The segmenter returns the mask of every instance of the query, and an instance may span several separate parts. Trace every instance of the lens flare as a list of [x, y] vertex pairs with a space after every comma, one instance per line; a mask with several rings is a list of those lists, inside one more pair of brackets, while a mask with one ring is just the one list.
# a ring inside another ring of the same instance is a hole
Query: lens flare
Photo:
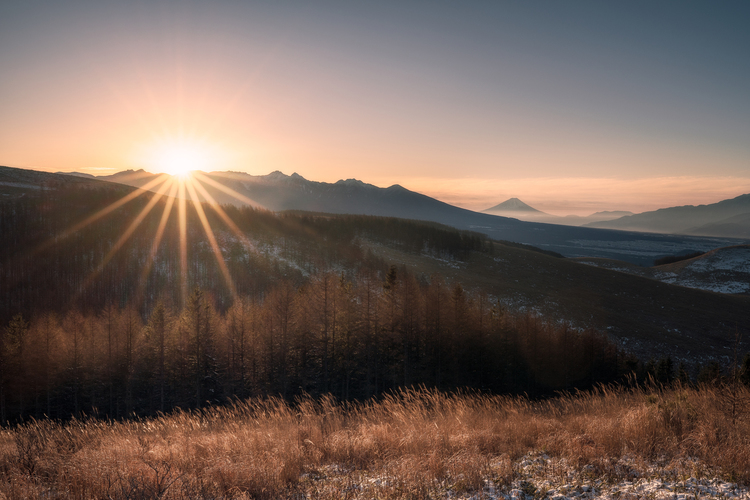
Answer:
[[[249, 253], [257, 251], [254, 245], [211, 194], [206, 186], [224, 193], [249, 206], [262, 208], [262, 205], [201, 172], [198, 167], [203, 166], [209, 157], [200, 147], [182, 143], [169, 143], [156, 150], [153, 157], [155, 167], [158, 163], [160, 173], [121, 198], [56, 235], [36, 248], [33, 253], [39, 253], [112, 213], [119, 208], [142, 196], [149, 196], [149, 201], [133, 219], [104, 257], [82, 282], [78, 294], [89, 288], [135, 232], [157, 204], [164, 199], [164, 208], [154, 235], [149, 254], [141, 273], [139, 286], [135, 296], [136, 303], [141, 304], [144, 298], [149, 274], [153, 271], [157, 253], [175, 205], [177, 210], [177, 226], [179, 242], [179, 278], [180, 296], [183, 306], [187, 300], [190, 267], [188, 261], [188, 211], [191, 207], [196, 213], [232, 299], [237, 300], [238, 294], [220, 246], [215, 229], [211, 227], [206, 211], [210, 209], [217, 214], [222, 223], [218, 229], [222, 238], [236, 238]], [[139, 171], [138, 175], [146, 177], [150, 174]]]
[[202, 170], [212, 170], [221, 160], [218, 150], [199, 140], [174, 139], [160, 141], [148, 148], [148, 152], [143, 161], [144, 166], [150, 170], [166, 173], [184, 179], [189, 177], [191, 171]]

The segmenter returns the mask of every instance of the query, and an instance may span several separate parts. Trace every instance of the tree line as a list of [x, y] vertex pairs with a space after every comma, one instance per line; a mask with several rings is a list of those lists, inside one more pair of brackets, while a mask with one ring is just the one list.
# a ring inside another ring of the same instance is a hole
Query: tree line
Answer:
[[135, 307], [109, 304], [95, 313], [71, 309], [61, 314], [50, 312], [31, 317], [14, 316], [0, 334], [0, 414], [3, 421], [46, 415], [55, 419], [90, 413], [115, 418], [223, 403], [234, 397], [277, 395], [288, 398], [303, 394], [330, 394], [345, 400], [370, 398], [396, 388], [420, 385], [448, 390], [469, 387], [480, 391], [540, 395], [555, 390], [579, 388], [616, 380], [632, 368], [632, 362], [600, 335], [561, 324], [551, 324], [532, 314], [510, 314], [493, 298], [447, 282], [438, 275], [422, 281], [404, 269], [393, 266], [383, 273], [365, 271], [355, 274], [322, 272], [298, 287], [293, 280], [282, 280], [260, 297], [242, 296], [221, 313], [212, 294], [195, 287], [183, 308], [175, 309], [160, 300], [144, 321]]

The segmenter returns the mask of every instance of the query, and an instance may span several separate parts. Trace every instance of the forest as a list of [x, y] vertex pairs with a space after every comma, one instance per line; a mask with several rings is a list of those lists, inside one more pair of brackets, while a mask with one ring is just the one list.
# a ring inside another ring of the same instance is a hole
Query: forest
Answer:
[[159, 302], [144, 323], [136, 308], [108, 306], [94, 315], [73, 309], [61, 314], [50, 312], [29, 319], [17, 314], [3, 331], [1, 398], [3, 420], [45, 415], [55, 418], [86, 414], [117, 418], [225, 403], [234, 398], [277, 395], [286, 399], [305, 394], [314, 395], [331, 394], [342, 400], [365, 399], [400, 387], [423, 386], [444, 389], [472, 388], [493, 393], [525, 393], [536, 395], [615, 380], [636, 365], [595, 332], [575, 330], [566, 325], [552, 325], [531, 314], [509, 314], [485, 296], [469, 293], [459, 284], [449, 286], [437, 275], [426, 285], [393, 266], [382, 281], [376, 274], [364, 273], [353, 281], [333, 272], [318, 274], [298, 289], [288, 281], [277, 284], [261, 299], [239, 298], [224, 313], [218, 312], [210, 294], [194, 288], [184, 308], [177, 311]]
[[[697, 368], [676, 367], [669, 358], [642, 364], [595, 330], [544, 317], [531, 310], [513, 310], [481, 289], [385, 261], [369, 244], [377, 243], [449, 262], [458, 262], [476, 252], [492, 255], [496, 244], [480, 234], [460, 231], [435, 224], [380, 217], [271, 212], [245, 207], [192, 207], [170, 210], [180, 203], [116, 186], [99, 189], [71, 186], [0, 202], [0, 229], [3, 235], [0, 317], [0, 420], [8, 422], [47, 416], [53, 418], [87, 415], [118, 419], [227, 403], [238, 398], [276, 396], [289, 400], [302, 395], [330, 395], [341, 400], [364, 400], [410, 386], [452, 391], [470, 389], [490, 394], [524, 394], [535, 397], [617, 381], [654, 378], [665, 382], [695, 378]], [[201, 228], [201, 209], [211, 229]], [[179, 232], [184, 217], [184, 237]]]
[[[185, 211], [187, 270], [181, 268], [178, 214], [165, 210], [169, 202], [144, 195], [117, 206], [128, 190], [70, 187], [0, 203], [0, 228], [7, 237], [2, 249], [2, 303], [0, 407], [2, 422], [46, 415], [55, 419], [84, 414], [119, 418], [163, 412], [175, 408], [196, 408], [250, 396], [332, 395], [343, 400], [364, 399], [401, 387], [422, 386], [444, 389], [471, 388], [484, 392], [541, 394], [615, 380], [636, 365], [596, 332], [545, 321], [532, 312], [509, 311], [494, 298], [437, 275], [426, 276], [386, 262], [360, 242], [380, 242], [443, 259], [460, 259], [471, 252], [493, 252], [492, 243], [483, 236], [431, 224], [387, 218], [297, 213], [278, 214], [250, 208], [222, 207], [231, 224], [205, 206], [232, 284], [223, 281], [220, 266], [203, 232], [195, 210]], [[161, 220], [167, 220], [161, 243], [156, 240]], [[146, 213], [148, 203], [158, 208]], [[241, 234], [229, 231], [233, 223]], [[106, 217], [91, 217], [104, 210]], [[133, 219], [142, 221], [135, 231]]]

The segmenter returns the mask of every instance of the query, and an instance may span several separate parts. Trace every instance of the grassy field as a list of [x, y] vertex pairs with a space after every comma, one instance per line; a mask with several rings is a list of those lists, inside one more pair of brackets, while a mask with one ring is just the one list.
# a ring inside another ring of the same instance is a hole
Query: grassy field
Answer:
[[0, 498], [473, 498], [501, 498], [506, 494], [536, 497], [593, 493], [657, 481], [657, 487], [688, 490], [693, 484], [717, 485], [717, 479], [747, 485], [750, 480], [750, 393], [745, 387], [605, 389], [534, 402], [521, 398], [447, 394], [424, 390], [404, 391], [372, 402], [341, 404], [329, 399], [303, 399], [291, 404], [275, 399], [245, 401], [197, 412], [178, 412], [152, 419], [117, 422], [78, 420], [65, 423], [35, 421], [0, 431]]

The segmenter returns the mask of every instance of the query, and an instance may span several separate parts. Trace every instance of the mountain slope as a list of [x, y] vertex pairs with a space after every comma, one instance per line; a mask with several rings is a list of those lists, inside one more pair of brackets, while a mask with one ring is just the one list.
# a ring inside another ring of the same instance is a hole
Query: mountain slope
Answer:
[[685, 231], [685, 234], [697, 235], [714, 236], [731, 235], [737, 238], [750, 238], [750, 213], [744, 213], [721, 220], [702, 225]]
[[[695, 206], [691, 205], [676, 207], [666, 208], [625, 217], [610, 221], [590, 223], [588, 227], [604, 228], [635, 231], [656, 232], [668, 234], [688, 234], [705, 236], [740, 237], [737, 231], [746, 235], [749, 226], [744, 225], [747, 220], [746, 216], [750, 213], [750, 194], [744, 194], [732, 199], [725, 200], [712, 204]], [[731, 224], [723, 228], [719, 226], [723, 221], [740, 216], [739, 228]]]
[[600, 211], [592, 214], [586, 218], [590, 219], [594, 219], [599, 221], [608, 220], [614, 220], [614, 219], [632, 215], [634, 215], [633, 212], [627, 211]]
[[[691, 236], [667, 236], [530, 222], [462, 209], [396, 185], [382, 188], [353, 179], [343, 180], [333, 183], [310, 181], [297, 174], [289, 176], [277, 171], [267, 175], [255, 176], [244, 173], [229, 172], [195, 173], [195, 177], [202, 182], [206, 190], [217, 202], [260, 207], [275, 211], [298, 210], [337, 214], [376, 215], [435, 222], [461, 229], [481, 232], [495, 239], [512, 241], [536, 246], [570, 257], [592, 256], [619, 259], [642, 265], [650, 265], [657, 258], [678, 253], [710, 250], [718, 247], [739, 244], [741, 240], [704, 238]], [[140, 171], [129, 172], [107, 178], [135, 186], [142, 186], [157, 176]]]
[[[508, 311], [530, 311], [577, 328], [594, 328], [606, 332], [623, 347], [645, 359], [667, 355], [692, 360], [721, 357], [731, 345], [736, 326], [744, 334], [750, 333], [750, 297], [705, 292], [589, 266], [501, 242], [494, 242], [433, 224], [378, 217], [287, 212], [280, 214], [247, 208], [227, 210], [227, 215], [243, 233], [243, 241], [207, 206], [206, 215], [238, 295], [262, 296], [280, 281], [302, 286], [311, 274], [327, 269], [353, 274], [369, 269], [378, 272], [378, 283], [385, 279], [384, 271], [393, 263], [402, 271], [412, 273], [420, 283], [428, 283], [436, 273], [445, 276], [449, 283], [463, 283], [465, 287], [495, 297]], [[0, 252], [1, 317], [5, 323], [17, 312], [31, 313], [74, 305], [98, 310], [109, 303], [122, 304], [140, 300], [150, 310], [160, 298], [174, 304], [180, 303], [180, 236], [177, 209], [172, 211], [152, 268], [146, 265], [168, 200], [160, 199], [121, 247], [118, 241], [154, 198], [149, 192], [123, 205], [105, 217], [82, 227], [79, 223], [135, 191], [129, 187], [99, 181], [100, 190], [71, 185], [0, 202], [0, 226], [3, 242]], [[189, 204], [186, 217], [187, 291], [197, 286], [211, 294], [222, 310], [230, 306], [232, 297], [196, 211]]]

